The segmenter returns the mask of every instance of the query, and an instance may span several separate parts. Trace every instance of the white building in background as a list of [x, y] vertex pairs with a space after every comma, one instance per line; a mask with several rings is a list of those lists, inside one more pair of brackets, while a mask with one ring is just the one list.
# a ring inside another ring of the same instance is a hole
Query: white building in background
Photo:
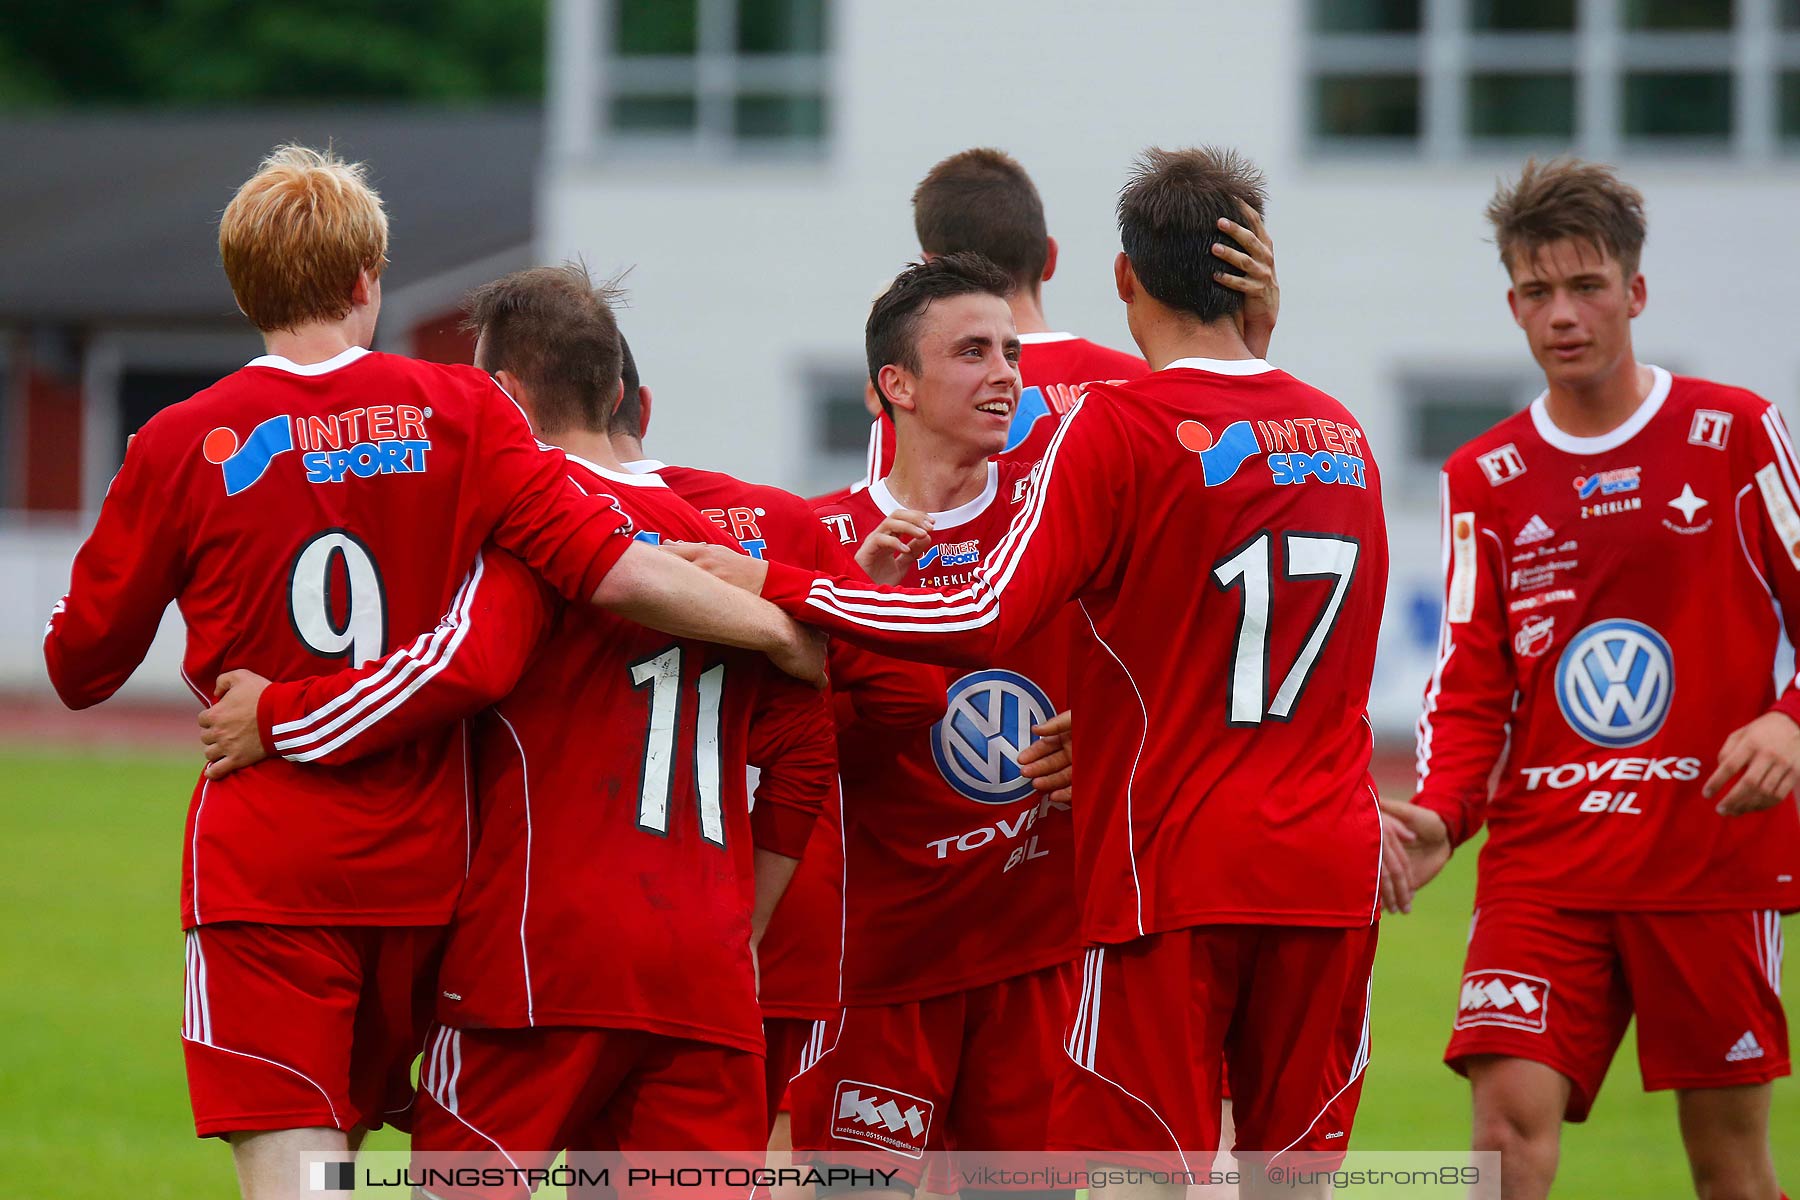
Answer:
[[[1384, 733], [1408, 727], [1433, 657], [1439, 595], [1435, 471], [1447, 451], [1535, 394], [1536, 372], [1504, 306], [1505, 282], [1481, 215], [1495, 183], [1531, 153], [1574, 152], [1618, 162], [1649, 199], [1649, 305], [1636, 334], [1646, 360], [1744, 385], [1800, 412], [1800, 349], [1789, 334], [1788, 281], [1800, 277], [1800, 240], [1789, 229], [1800, 204], [1800, 0], [912, 0], [551, 0], [551, 65], [535, 226], [536, 258], [583, 257], [598, 275], [629, 270], [625, 328], [657, 400], [651, 437], [656, 454], [806, 491], [841, 485], [861, 471], [867, 424], [861, 406], [863, 324], [871, 297], [915, 252], [908, 201], [914, 184], [938, 158], [973, 144], [999, 145], [1018, 156], [1038, 182], [1062, 256], [1044, 299], [1052, 323], [1122, 347], [1130, 343], [1111, 285], [1114, 198], [1135, 154], [1147, 145], [1234, 144], [1266, 170], [1284, 297], [1272, 360], [1343, 398], [1365, 423], [1386, 481], [1394, 571], [1373, 708]], [[64, 583], [76, 535], [70, 521], [0, 531], [0, 571], [17, 584], [0, 595], [0, 687], [46, 689], [39, 646], [43, 617]], [[481, 199], [486, 186], [441, 190], [446, 167], [400, 171], [406, 152], [354, 140], [397, 201], [396, 223], [421, 221], [409, 254], [514, 245], [513, 228], [428, 234]], [[93, 502], [110, 476], [129, 424], [103, 403], [83, 408], [82, 469], [67, 489]], [[494, 147], [467, 118], [461, 159], [496, 187], [528, 176], [535, 126]], [[178, 697], [179, 619], [171, 610], [150, 660], [125, 695]], [[19, 420], [0, 419], [1, 467], [20, 457]], [[18, 377], [19, 340], [0, 343], [0, 367]], [[401, 198], [405, 182], [436, 189], [437, 202]]]
[[1439, 587], [1435, 473], [1446, 451], [1536, 394], [1534, 367], [1504, 304], [1505, 283], [1482, 216], [1497, 177], [1514, 172], [1526, 154], [1570, 151], [1618, 162], [1649, 199], [1649, 308], [1636, 327], [1645, 360], [1755, 388], [1794, 412], [1800, 365], [1786, 302], [1800, 259], [1800, 3], [1783, 0], [1124, 0], [1103, 4], [1056, 0], [554, 0], [546, 159], [537, 225], [542, 259], [581, 255], [598, 274], [630, 269], [624, 327], [657, 398], [650, 440], [656, 454], [805, 490], [836, 486], [856, 476], [863, 454], [861, 333], [871, 295], [916, 252], [908, 204], [913, 185], [942, 155], [983, 143], [1012, 151], [1037, 180], [1062, 257], [1044, 298], [1051, 323], [1124, 347], [1130, 343], [1111, 284], [1114, 197], [1135, 154], [1146, 145], [1233, 144], [1267, 170], [1284, 303], [1271, 359], [1341, 397], [1363, 419], [1385, 476], [1395, 566], [1374, 707], [1391, 733], [1409, 725], [1433, 655]]

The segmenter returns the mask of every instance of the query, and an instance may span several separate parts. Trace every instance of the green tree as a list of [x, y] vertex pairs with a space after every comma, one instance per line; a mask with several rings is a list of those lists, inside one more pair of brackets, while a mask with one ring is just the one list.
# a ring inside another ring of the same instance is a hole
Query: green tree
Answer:
[[266, 103], [539, 101], [544, 86], [545, 0], [81, 0], [72, 4], [5, 0], [0, 3], [0, 106], [16, 109], [94, 105], [201, 107]]

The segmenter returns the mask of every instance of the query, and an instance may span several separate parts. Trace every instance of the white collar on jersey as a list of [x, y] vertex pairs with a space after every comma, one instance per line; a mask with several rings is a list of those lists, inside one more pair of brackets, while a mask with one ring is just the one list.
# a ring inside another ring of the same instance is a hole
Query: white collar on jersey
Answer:
[[1018, 340], [1022, 345], [1050, 343], [1076, 340], [1076, 335], [1068, 332], [1031, 332], [1018, 334]]
[[1673, 379], [1666, 369], [1652, 365], [1653, 385], [1645, 399], [1625, 422], [1607, 433], [1586, 437], [1568, 434], [1555, 425], [1548, 414], [1546, 405], [1547, 391], [1541, 394], [1531, 403], [1529, 411], [1536, 431], [1549, 445], [1564, 452], [1577, 455], [1590, 455], [1607, 452], [1624, 444], [1642, 430], [1656, 415], [1669, 393]]
[[[951, 510], [931, 513], [935, 530], [940, 531], [966, 523], [984, 511], [998, 494], [998, 466], [990, 459], [985, 487], [977, 497]], [[869, 497], [886, 516], [906, 507], [893, 496], [884, 478], [868, 486]]]
[[636, 474], [654, 474], [666, 468], [668, 464], [659, 460], [646, 458], [622, 463], [623, 467], [629, 472]]
[[1228, 376], [1251, 376], [1266, 373], [1277, 369], [1263, 359], [1227, 360], [1191, 357], [1177, 360], [1168, 364], [1163, 370], [1180, 368], [1200, 370]]
[[353, 346], [322, 362], [310, 364], [298, 364], [283, 356], [277, 355], [262, 355], [245, 364], [251, 367], [267, 367], [302, 376], [317, 376], [326, 374], [353, 363], [369, 353], [368, 349]]
[[570, 460], [580, 464], [589, 470], [607, 479], [630, 486], [645, 487], [667, 487], [666, 483], [656, 474], [636, 474], [608, 469], [565, 450], [564, 455]]

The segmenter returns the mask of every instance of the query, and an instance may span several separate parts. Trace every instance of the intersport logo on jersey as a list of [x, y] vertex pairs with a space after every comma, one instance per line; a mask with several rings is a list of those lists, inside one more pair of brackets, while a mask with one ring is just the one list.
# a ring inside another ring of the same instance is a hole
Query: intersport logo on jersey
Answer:
[[363, 479], [377, 475], [425, 472], [427, 452], [431, 449], [425, 422], [432, 410], [409, 405], [374, 405], [325, 416], [292, 417], [284, 415], [269, 418], [256, 425], [241, 442], [235, 430], [225, 425], [211, 430], [201, 442], [202, 458], [220, 467], [227, 497], [237, 495], [259, 481], [276, 458], [298, 449], [308, 483], [338, 483], [351, 474]]
[[1183, 447], [1199, 456], [1205, 487], [1215, 487], [1232, 480], [1247, 460], [1263, 454], [1274, 484], [1282, 487], [1313, 482], [1366, 488], [1366, 463], [1361, 449], [1362, 430], [1350, 425], [1312, 417], [1286, 420], [1238, 420], [1228, 425], [1215, 437], [1211, 428], [1196, 420], [1184, 420], [1176, 427], [1176, 438]]

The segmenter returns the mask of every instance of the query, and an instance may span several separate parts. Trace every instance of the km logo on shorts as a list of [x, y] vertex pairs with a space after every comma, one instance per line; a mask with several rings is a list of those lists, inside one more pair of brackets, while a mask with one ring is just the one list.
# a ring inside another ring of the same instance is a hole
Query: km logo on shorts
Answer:
[[1453, 1027], [1460, 1029], [1481, 1025], [1498, 1025], [1539, 1033], [1546, 1029], [1551, 985], [1545, 979], [1505, 970], [1485, 970], [1466, 973], [1463, 979], [1458, 1015]]
[[831, 1135], [836, 1138], [864, 1142], [914, 1158], [923, 1157], [934, 1107], [931, 1102], [906, 1093], [861, 1082], [845, 1080], [839, 1083], [834, 1103]]

